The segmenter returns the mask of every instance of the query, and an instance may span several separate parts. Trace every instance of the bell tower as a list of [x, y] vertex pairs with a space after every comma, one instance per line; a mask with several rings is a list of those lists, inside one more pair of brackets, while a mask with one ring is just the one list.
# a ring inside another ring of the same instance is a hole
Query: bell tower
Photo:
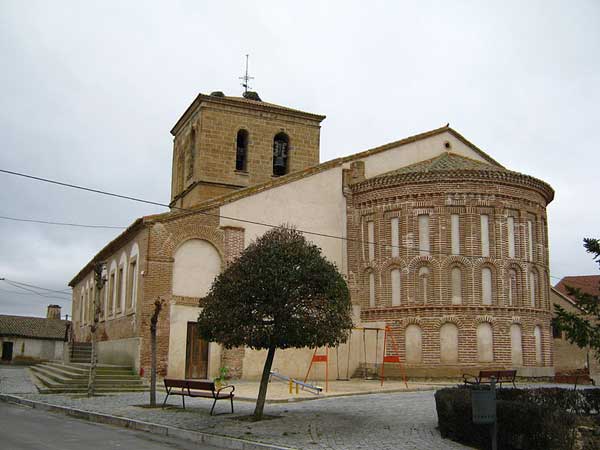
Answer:
[[309, 113], [262, 101], [256, 92], [248, 91], [241, 97], [229, 97], [218, 91], [209, 95], [199, 94], [170, 131], [174, 137], [172, 175], [171, 206], [187, 208], [236, 190], [242, 189], [319, 164], [320, 124], [325, 116]]

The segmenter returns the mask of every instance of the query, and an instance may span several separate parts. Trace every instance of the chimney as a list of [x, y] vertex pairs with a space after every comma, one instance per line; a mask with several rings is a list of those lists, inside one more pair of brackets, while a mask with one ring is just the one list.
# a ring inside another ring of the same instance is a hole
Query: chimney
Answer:
[[56, 319], [60, 320], [61, 318], [61, 306], [59, 305], [48, 305], [47, 310], [47, 319]]

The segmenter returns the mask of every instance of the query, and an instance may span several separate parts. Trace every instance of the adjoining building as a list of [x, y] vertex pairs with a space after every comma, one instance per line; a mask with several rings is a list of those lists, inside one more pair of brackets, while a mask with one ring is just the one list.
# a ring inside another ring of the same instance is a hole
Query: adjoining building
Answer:
[[[234, 377], [260, 378], [265, 354], [248, 348], [226, 349], [217, 344], [204, 342], [197, 335], [195, 324], [200, 308], [198, 300], [206, 294], [214, 277], [271, 225], [292, 224], [301, 230], [319, 234], [306, 234], [339, 269], [349, 283], [356, 327], [379, 329], [389, 326], [395, 344], [387, 350], [398, 355], [412, 376], [446, 376], [486, 367], [516, 367], [522, 376], [552, 376], [553, 366], [546, 207], [555, 194], [546, 182], [507, 169], [450, 127], [446, 126], [319, 165], [319, 135], [323, 116], [263, 102], [256, 95], [250, 98], [228, 97], [219, 92], [198, 96], [171, 130], [174, 138], [170, 212], [140, 218], [100, 251], [72, 280], [74, 338], [88, 342], [94, 292], [93, 265], [100, 260], [107, 263], [108, 281], [103, 290], [99, 351], [101, 363], [127, 364], [146, 371], [150, 366], [149, 323], [155, 298], [162, 297], [169, 302], [159, 320], [158, 355], [160, 374], [174, 377], [205, 378], [215, 376], [224, 365]], [[362, 366], [382, 361], [383, 332], [356, 331], [349, 343], [330, 353], [330, 369], [352, 374]], [[293, 349], [277, 352], [273, 367], [288, 376], [304, 377], [313, 349]]]
[[31, 364], [43, 361], [63, 360], [63, 356], [65, 351], [69, 335], [70, 322], [66, 320], [61, 320], [61, 307], [57, 305], [49, 305], [47, 311], [47, 317], [43, 318], [23, 316], [0, 315], [0, 345], [2, 350], [1, 357], [2, 363]]
[[[576, 345], [569, 342], [566, 338], [565, 332], [554, 329], [553, 334], [554, 362], [555, 369], [557, 373], [575, 373], [578, 371], [588, 372], [590, 377], [594, 380], [597, 385], [600, 384], [600, 363], [593, 349], [588, 347], [580, 348]], [[574, 296], [570, 295], [566, 287], [568, 286], [575, 289], [579, 289], [584, 293], [595, 296], [600, 296], [600, 276], [596, 275], [589, 275], [585, 276], [571, 276], [563, 277], [551, 290], [551, 300], [553, 305], [558, 305], [568, 312], [576, 313], [585, 317], [585, 312], [577, 302], [577, 300]]]

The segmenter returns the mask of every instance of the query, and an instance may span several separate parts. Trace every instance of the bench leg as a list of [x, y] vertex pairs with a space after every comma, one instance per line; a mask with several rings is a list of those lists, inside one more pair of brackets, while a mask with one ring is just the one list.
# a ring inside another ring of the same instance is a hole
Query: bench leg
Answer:
[[234, 411], [233, 402], [233, 397], [230, 397], [231, 405], [231, 412], [233, 415]]
[[165, 407], [167, 400], [169, 396], [169, 392], [167, 392], [167, 394], [163, 402], [162, 407], [163, 408]]
[[210, 415], [213, 415], [214, 408], [217, 400], [217, 398], [215, 398], [210, 412]]
[[185, 409], [185, 397], [184, 395], [180, 396], [182, 397], [183, 409]]

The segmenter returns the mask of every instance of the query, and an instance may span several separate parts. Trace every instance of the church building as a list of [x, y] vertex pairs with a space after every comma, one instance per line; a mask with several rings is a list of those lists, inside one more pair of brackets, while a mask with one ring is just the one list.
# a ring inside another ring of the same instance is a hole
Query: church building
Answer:
[[[73, 328], [76, 341], [89, 341], [94, 293], [93, 270], [95, 262], [106, 262], [108, 280], [100, 294], [102, 299], [98, 349], [101, 363], [128, 364], [147, 374], [150, 366], [150, 320], [157, 297], [167, 301], [158, 323], [159, 375], [183, 378], [212, 378], [225, 366], [233, 378], [260, 379], [266, 352], [245, 348], [227, 349], [199, 338], [195, 325], [200, 309], [199, 300], [207, 293], [215, 276], [236, 258], [247, 245], [274, 225], [291, 224], [304, 232], [338, 268], [348, 282], [356, 328], [349, 342], [330, 350], [329, 372], [353, 375], [368, 366], [375, 367], [383, 360], [383, 330], [389, 326], [387, 354], [397, 355], [409, 376], [453, 376], [484, 368], [517, 368], [519, 376], [553, 376], [553, 363], [546, 207], [555, 194], [551, 187], [541, 180], [507, 169], [452, 128], [446, 126], [320, 164], [319, 153], [320, 129], [324, 116], [264, 102], [253, 92], [237, 98], [217, 92], [198, 95], [170, 131], [174, 138], [170, 212], [141, 217], [96, 254], [69, 282], [73, 290]], [[289, 377], [304, 378], [314, 349], [290, 349], [276, 352], [273, 368]], [[396, 374], [397, 364], [390, 364], [385, 373]], [[324, 376], [324, 367], [316, 367], [315, 378]]]

